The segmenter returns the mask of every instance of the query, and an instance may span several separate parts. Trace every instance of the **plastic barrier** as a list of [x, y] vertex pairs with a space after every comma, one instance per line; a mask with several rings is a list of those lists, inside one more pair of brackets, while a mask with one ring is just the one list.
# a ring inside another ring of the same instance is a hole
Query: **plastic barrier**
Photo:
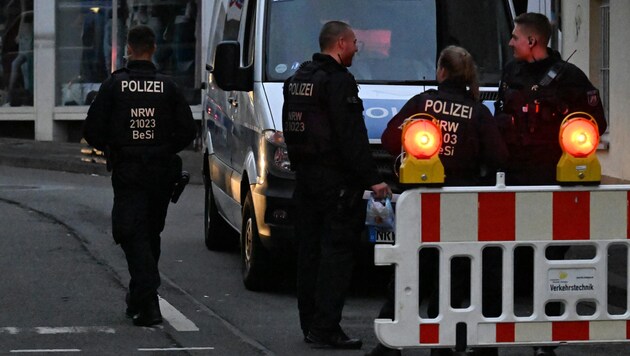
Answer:
[[[380, 265], [395, 264], [395, 320], [375, 319], [375, 332], [380, 342], [391, 347], [449, 347], [484, 346], [555, 345], [565, 343], [627, 342], [630, 338], [630, 305], [628, 289], [628, 246], [630, 235], [630, 186], [603, 185], [595, 187], [538, 186], [534, 187], [495, 187], [416, 189], [404, 192], [398, 199], [396, 209], [396, 244], [375, 246], [375, 264]], [[419, 252], [426, 247], [439, 251], [439, 311], [436, 317], [421, 316], [426, 303], [422, 301]], [[500, 250], [500, 315], [491, 318], [482, 312], [484, 251], [490, 247]], [[523, 311], [513, 290], [527, 277], [518, 275], [514, 281], [514, 250], [520, 247], [532, 251], [533, 263], [532, 301], [529, 310]], [[470, 276], [468, 300], [463, 307], [451, 306], [451, 259], [461, 257], [469, 261]], [[581, 247], [592, 252], [583, 258], [547, 259], [546, 250], [555, 246], [569, 246], [578, 251]], [[560, 312], [554, 313], [554, 303]]]

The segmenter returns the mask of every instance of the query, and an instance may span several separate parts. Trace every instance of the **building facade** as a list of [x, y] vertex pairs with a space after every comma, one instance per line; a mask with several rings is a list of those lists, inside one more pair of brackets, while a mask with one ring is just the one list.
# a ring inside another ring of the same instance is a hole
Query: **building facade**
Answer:
[[47, 141], [79, 141], [82, 124], [90, 102], [102, 82], [110, 72], [124, 65], [126, 32], [131, 26], [142, 24], [152, 27], [156, 34], [158, 47], [153, 60], [161, 71], [172, 76], [182, 89], [196, 117], [200, 118], [201, 80], [205, 62], [204, 20], [211, 9], [211, 1], [189, 0], [0, 0], [0, 136], [26, 138]]

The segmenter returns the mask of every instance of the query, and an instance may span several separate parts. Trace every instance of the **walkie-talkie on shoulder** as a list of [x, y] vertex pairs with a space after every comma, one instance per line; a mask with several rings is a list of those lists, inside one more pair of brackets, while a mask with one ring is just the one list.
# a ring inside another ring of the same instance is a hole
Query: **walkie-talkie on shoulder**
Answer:
[[566, 65], [571, 58], [576, 52], [578, 50], [574, 50], [574, 52], [568, 57], [566, 61], [556, 63], [556, 65], [552, 66], [541, 80], [539, 83], [540, 88], [541, 87], [545, 87], [549, 85], [558, 75], [562, 73]]

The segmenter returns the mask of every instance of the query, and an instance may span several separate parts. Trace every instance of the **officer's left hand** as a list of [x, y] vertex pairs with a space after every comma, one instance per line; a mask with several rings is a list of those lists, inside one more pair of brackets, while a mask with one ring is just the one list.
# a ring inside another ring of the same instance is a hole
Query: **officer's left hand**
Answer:
[[386, 197], [390, 197], [392, 196], [392, 192], [389, 186], [384, 182], [380, 182], [382, 183], [376, 184], [371, 186], [371, 191], [372, 189], [375, 198], [378, 199], [385, 199]]

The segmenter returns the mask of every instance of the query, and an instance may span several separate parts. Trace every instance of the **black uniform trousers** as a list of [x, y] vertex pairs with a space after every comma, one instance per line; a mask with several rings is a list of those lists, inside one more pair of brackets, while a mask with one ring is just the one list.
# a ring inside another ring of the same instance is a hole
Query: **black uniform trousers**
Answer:
[[152, 299], [157, 300], [157, 290], [160, 284], [160, 278], [158, 266], [161, 250], [160, 244], [161, 240], [160, 234], [163, 230], [175, 179], [181, 172], [181, 160], [176, 154], [161, 159], [154, 157], [149, 159], [145, 158], [123, 159], [115, 164], [112, 176], [112, 183], [114, 190], [114, 203], [112, 211], [112, 227], [115, 241], [120, 244], [125, 254], [130, 275], [129, 292], [127, 300], [128, 306], [133, 309], [140, 308]]
[[309, 194], [309, 188], [301, 189], [298, 181], [295, 196], [297, 207], [297, 233], [299, 240], [297, 283], [298, 305], [301, 327], [305, 334], [310, 330], [329, 332], [338, 330], [346, 295], [351, 283], [352, 273], [355, 263], [355, 253], [359, 246], [361, 234], [365, 223], [366, 204], [362, 197], [364, 189], [348, 188], [327, 189], [319, 194]]

